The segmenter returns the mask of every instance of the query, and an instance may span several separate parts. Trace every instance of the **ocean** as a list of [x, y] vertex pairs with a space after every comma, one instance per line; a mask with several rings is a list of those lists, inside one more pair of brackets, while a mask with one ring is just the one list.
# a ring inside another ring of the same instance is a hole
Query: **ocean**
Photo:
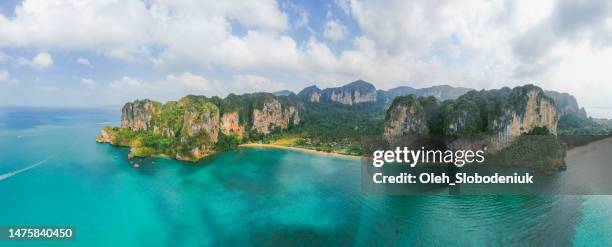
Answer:
[[[128, 150], [94, 142], [103, 125], [119, 125], [120, 109], [78, 109], [6, 107], [0, 109], [0, 226], [70, 226], [75, 228], [75, 239], [62, 241], [0, 241], [0, 246], [212, 246], [288, 245], [377, 246], [433, 245], [463, 246], [468, 245], [544, 245], [612, 246], [612, 196], [405, 196], [363, 195], [360, 190], [360, 161], [356, 160], [280, 149], [244, 148], [220, 154], [198, 163], [185, 163], [163, 158], [148, 159], [135, 169], [126, 158]], [[612, 143], [597, 148], [612, 150]], [[577, 161], [571, 161], [567, 167], [579, 165]]]

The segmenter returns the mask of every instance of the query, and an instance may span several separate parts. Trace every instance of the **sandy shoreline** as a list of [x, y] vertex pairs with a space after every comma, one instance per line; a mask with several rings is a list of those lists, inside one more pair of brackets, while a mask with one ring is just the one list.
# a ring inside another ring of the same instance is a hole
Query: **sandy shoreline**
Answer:
[[605, 143], [612, 141], [612, 137], [608, 137], [603, 139], [588, 143], [588, 144], [581, 146], [575, 147], [571, 149], [567, 150], [567, 155], [575, 155], [593, 147], [593, 145], [597, 145]]
[[[305, 152], [319, 155], [339, 157], [345, 158], [356, 159], [361, 159], [361, 156], [357, 156], [328, 152], [318, 151], [310, 149], [297, 147], [293, 147], [271, 144], [266, 144], [251, 143], [247, 144], [242, 144], [238, 146], [243, 147], [249, 147], [270, 148], [274, 148], [290, 150], [294, 151]], [[598, 145], [612, 141], [612, 136], [607, 138], [603, 139], [592, 142], [582, 146], [580, 146], [567, 150], [567, 155], [574, 155], [584, 151], [590, 148], [594, 145]]]
[[266, 144], [251, 143], [247, 144], [242, 144], [238, 146], [243, 147], [249, 147], [270, 148], [274, 148], [290, 150], [294, 151], [305, 152], [319, 155], [345, 158], [354, 159], [361, 159], [361, 156], [357, 156], [328, 152], [318, 151], [310, 149], [297, 147], [291, 147], [279, 145], [271, 144]]

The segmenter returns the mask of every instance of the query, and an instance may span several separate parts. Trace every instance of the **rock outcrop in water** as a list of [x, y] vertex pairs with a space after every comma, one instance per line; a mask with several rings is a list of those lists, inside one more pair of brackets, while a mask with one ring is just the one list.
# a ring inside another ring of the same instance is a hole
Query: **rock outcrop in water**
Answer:
[[[182, 160], [197, 161], [215, 152], [234, 149], [241, 143], [258, 142], [265, 143], [287, 137], [288, 145], [298, 145], [319, 150], [336, 151], [359, 155], [361, 138], [365, 135], [372, 136], [382, 136], [388, 140], [399, 140], [406, 135], [433, 135], [455, 137], [443, 145], [454, 149], [487, 145], [493, 151], [503, 149], [523, 135], [541, 128], [554, 135], [557, 131], [558, 120], [554, 101], [539, 88], [531, 85], [516, 88], [484, 91], [470, 91], [457, 98], [441, 101], [440, 98], [451, 98], [463, 93], [465, 89], [441, 86], [424, 89], [398, 88], [387, 91], [377, 89], [370, 83], [359, 80], [341, 87], [321, 89], [315, 86], [308, 87], [296, 94], [286, 90], [275, 93], [230, 94], [225, 98], [189, 95], [177, 101], [170, 101], [164, 104], [150, 100], [138, 100], [128, 103], [122, 108], [121, 127], [105, 127], [97, 141], [131, 148], [130, 157], [141, 157], [163, 155]], [[418, 97], [414, 95], [395, 97], [412, 90], [418, 91], [430, 97]], [[482, 136], [478, 140], [462, 138], [473, 135]], [[395, 98], [389, 108], [389, 98]]]
[[[398, 139], [407, 134], [433, 134], [443, 136], [462, 136], [485, 135], [490, 137], [478, 146], [488, 142], [490, 151], [500, 150], [523, 134], [528, 133], [536, 128], [544, 128], [551, 134], [556, 134], [558, 118], [554, 101], [545, 95], [541, 88], [531, 85], [511, 89], [505, 88], [499, 90], [481, 91], [472, 91], [460, 97], [456, 100], [448, 100], [441, 103], [432, 97], [426, 98], [422, 97], [418, 99], [414, 95], [397, 97], [387, 112], [385, 124], [385, 138], [390, 141]], [[469, 145], [464, 141], [456, 141], [456, 145]]]
[[384, 138], [389, 145], [396, 146], [410, 145], [414, 139], [421, 141], [429, 139], [429, 143], [440, 144], [439, 139], [443, 140], [444, 146], [450, 150], [484, 150], [495, 164], [500, 165], [527, 167], [539, 171], [550, 173], [565, 169], [564, 157], [566, 151], [556, 136], [558, 120], [555, 103], [553, 99], [545, 95], [541, 88], [531, 85], [527, 85], [513, 89], [505, 88], [499, 90], [481, 91], [472, 91], [454, 100], [439, 101], [434, 97], [418, 97], [414, 95], [397, 97], [387, 111], [385, 121]]
[[151, 122], [154, 111], [155, 106], [153, 101], [145, 99], [146, 100], [137, 100], [131, 103], [126, 103], [122, 109], [122, 114], [121, 127], [129, 128], [136, 131], [141, 130], [149, 130], [151, 127]]
[[224, 100], [217, 97], [209, 98], [202, 96], [187, 96], [177, 101], [171, 101], [164, 104], [149, 100], [137, 100], [133, 102], [126, 103], [122, 111], [121, 128], [105, 127], [97, 140], [115, 145], [131, 147], [130, 157], [135, 157], [157, 155], [166, 155], [180, 160], [197, 161], [213, 153], [218, 149], [226, 149], [219, 146], [223, 137], [223, 144], [236, 142], [227, 139], [242, 139], [248, 134], [268, 134], [275, 130], [283, 130], [300, 123], [300, 103], [296, 100], [297, 96], [277, 96], [267, 93], [257, 93], [259, 94], [231, 95]]

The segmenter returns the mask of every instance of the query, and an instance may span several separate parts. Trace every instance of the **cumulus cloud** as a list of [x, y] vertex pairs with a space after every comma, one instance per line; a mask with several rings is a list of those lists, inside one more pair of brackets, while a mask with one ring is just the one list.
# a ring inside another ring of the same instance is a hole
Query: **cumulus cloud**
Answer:
[[578, 1], [560, 0], [555, 3], [550, 14], [514, 39], [512, 45], [513, 52], [522, 63], [515, 71], [515, 75], [520, 78], [537, 75], [550, 68], [561, 58], [552, 56], [551, 52], [555, 46], [564, 42], [570, 43], [574, 43], [588, 40], [590, 44], [598, 48], [609, 45], [605, 42], [607, 38], [600, 35], [609, 35], [612, 31], [612, 27], [606, 25], [606, 19], [609, 19], [612, 8], [612, 3], [608, 1]]
[[7, 61], [8, 60], [8, 56], [2, 52], [0, 50], [0, 63], [3, 63]]
[[34, 68], [41, 69], [49, 68], [53, 66], [53, 60], [50, 54], [46, 52], [40, 52], [31, 60], [22, 57], [22, 58], [17, 59], [17, 64], [23, 66], [30, 66]]
[[337, 19], [333, 18], [328, 20], [325, 24], [324, 31], [324, 37], [334, 42], [336, 42], [345, 39], [348, 35], [348, 29]]
[[79, 57], [79, 58], [76, 59], [76, 63], [84, 66], [91, 67], [92, 67], [92, 66], [89, 60], [88, 59]]
[[0, 81], [8, 81], [10, 77], [10, 75], [8, 71], [4, 69], [0, 69]]
[[173, 75], [173, 74], [166, 76], [166, 81], [172, 84], [181, 84], [193, 89], [205, 91], [206, 90], [210, 90], [211, 88], [211, 84], [208, 79], [205, 78], [201, 76], [193, 74], [189, 72], [187, 72], [180, 75]]
[[262, 91], [271, 92], [280, 90], [285, 89], [283, 83], [273, 81], [268, 78], [262, 76], [256, 75], [248, 74], [246, 75], [237, 75], [233, 76], [233, 81], [234, 85], [233, 85], [236, 89], [240, 89], [240, 92], [251, 92]]
[[[199, 46], [215, 48], [220, 43], [232, 37], [230, 21], [235, 21], [250, 29], [254, 29], [271, 34], [285, 30], [288, 26], [288, 16], [280, 10], [275, 0], [233, 2], [203, 1], [178, 1], [155, 0], [148, 4], [141, 0], [79, 1], [62, 1], [26, 0], [15, 8], [13, 17], [0, 16], [0, 46], [25, 46], [46, 47], [50, 49], [57, 49], [99, 52], [117, 58], [130, 59], [154, 56], [172, 57], [182, 55], [171, 53], [182, 51], [180, 46], [189, 45], [191, 40]], [[149, 48], [153, 45], [167, 46], [168, 49], [157, 54]]]
[[295, 14], [297, 17], [292, 23], [293, 28], [298, 29], [307, 26], [309, 22], [310, 14], [304, 7], [294, 4], [290, 2], [282, 2], [282, 4], [283, 8]]
[[350, 5], [351, 0], [336, 0], [335, 2], [338, 7], [343, 11], [345, 15], [350, 15]]
[[53, 66], [53, 62], [52, 58], [50, 54], [45, 52], [41, 52], [36, 55], [31, 62], [31, 65], [36, 68], [48, 68]]
[[116, 89], [147, 89], [152, 87], [151, 85], [147, 84], [144, 83], [139, 80], [136, 79], [128, 76], [123, 76], [123, 77], [117, 80], [113, 80], [109, 85], [109, 87]]
[[92, 86], [96, 84], [95, 80], [87, 78], [81, 78], [80, 82], [85, 85], [90, 86]]
[[[232, 76], [230, 80], [221, 82], [222, 81], [212, 80], [200, 75], [189, 72], [179, 74], [168, 74], [164, 78], [157, 80], [142, 80], [128, 76], [124, 76], [109, 83], [108, 87], [112, 92], [122, 94], [128, 93], [167, 100], [175, 100], [188, 94], [211, 96], [224, 96], [231, 93], [249, 93], [267, 91], [276, 91], [286, 89], [286, 83], [272, 80], [264, 76], [252, 74], [241, 74]], [[87, 79], [82, 79], [83, 83]]]
[[[25, 47], [49, 51], [83, 51], [141, 63], [149, 62], [170, 74], [153, 82], [144, 82], [127, 76], [115, 81], [110, 85], [146, 88], [176, 87], [185, 92], [193, 91], [217, 94], [228, 91], [233, 85], [262, 86], [261, 90], [272, 91], [265, 86], [276, 85], [281, 89], [294, 89], [314, 83], [324, 86], [333, 86], [358, 78], [367, 79], [383, 89], [398, 85], [425, 86], [441, 83], [478, 88], [491, 88], [503, 85], [512, 86], [533, 82], [554, 90], [576, 92], [580, 100], [589, 100], [588, 104], [612, 103], [598, 96], [597, 86], [612, 80], [604, 65], [611, 54], [612, 34], [611, 2], [605, 1], [580, 1], [558, 0], [524, 1], [505, 0], [425, 1], [336, 0], [328, 9], [337, 11], [317, 24], [325, 43], [317, 39], [318, 35], [302, 38], [292, 30], [315, 23], [306, 11], [285, 7], [273, 0], [235, 2], [153, 0], [62, 1], [26, 0], [14, 10], [14, 15], [0, 15], [0, 47]], [[211, 77], [181, 72], [186, 71], [220, 71], [231, 80], [221, 83]], [[338, 48], [327, 43], [340, 40], [353, 44]], [[234, 34], [236, 25], [246, 31]], [[578, 89], [576, 85], [588, 85]]]

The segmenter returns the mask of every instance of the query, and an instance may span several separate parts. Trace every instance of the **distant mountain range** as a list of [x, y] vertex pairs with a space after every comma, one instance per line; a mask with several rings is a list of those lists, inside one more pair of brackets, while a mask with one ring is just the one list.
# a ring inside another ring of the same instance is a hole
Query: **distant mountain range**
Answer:
[[[462, 87], [455, 87], [447, 85], [439, 85], [422, 88], [415, 88], [408, 86], [401, 86], [385, 90], [377, 90], [373, 84], [362, 80], [358, 80], [340, 87], [321, 89], [314, 85], [305, 88], [296, 95], [306, 102], [320, 102], [335, 103], [349, 105], [372, 102], [380, 102], [389, 103], [395, 98], [399, 96], [411, 95], [427, 97], [432, 96], [442, 101], [451, 99], [455, 99], [475, 89]], [[544, 94], [552, 98], [555, 102], [559, 118], [569, 114], [573, 114], [579, 117], [587, 118], [587, 114], [584, 108], [580, 107], [575, 97], [567, 93], [562, 93], [554, 91], [544, 91]], [[274, 92], [274, 95], [281, 96], [288, 96], [294, 93], [288, 90]]]
[[405, 95], [414, 94], [417, 96], [433, 96], [441, 100], [454, 99], [474, 89], [459, 87], [454, 87], [447, 85], [443, 85], [417, 89], [412, 87], [404, 86], [394, 88], [387, 90], [377, 90], [373, 84], [362, 80], [359, 80], [340, 87], [321, 89], [316, 86], [312, 86], [305, 88], [296, 95], [308, 102], [319, 102], [338, 103], [348, 105], [379, 101], [390, 102], [396, 97]]

